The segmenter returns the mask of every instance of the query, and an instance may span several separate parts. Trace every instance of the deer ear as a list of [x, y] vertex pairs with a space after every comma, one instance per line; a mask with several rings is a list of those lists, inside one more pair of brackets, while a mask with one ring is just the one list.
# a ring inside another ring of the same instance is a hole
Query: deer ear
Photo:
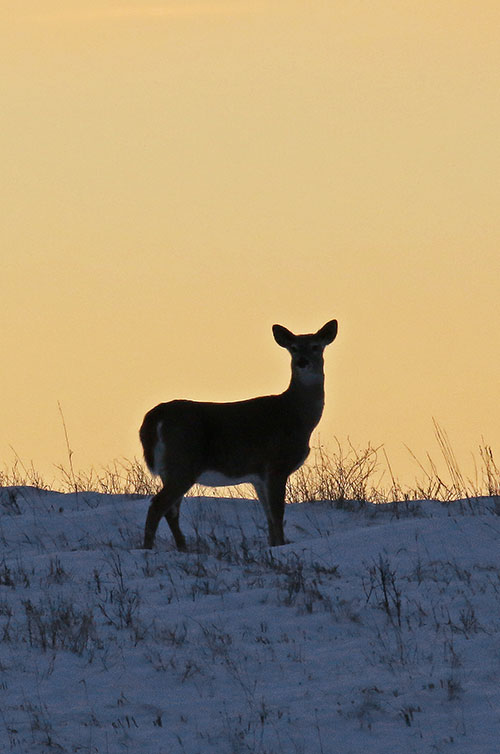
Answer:
[[289, 348], [295, 337], [288, 329], [280, 325], [276, 324], [272, 328], [273, 334], [276, 342], [281, 346], [285, 348]]
[[337, 334], [338, 330], [338, 325], [337, 320], [332, 320], [327, 323], [316, 333], [316, 337], [317, 337], [323, 342], [325, 346], [331, 343], [335, 338]]

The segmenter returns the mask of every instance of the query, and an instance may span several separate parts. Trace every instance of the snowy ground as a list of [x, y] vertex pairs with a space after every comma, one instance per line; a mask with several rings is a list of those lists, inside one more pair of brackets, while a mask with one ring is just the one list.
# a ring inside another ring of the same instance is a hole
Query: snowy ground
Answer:
[[189, 498], [180, 513], [191, 546], [188, 554], [175, 552], [166, 522], [160, 525], [156, 552], [139, 550], [147, 507], [147, 499], [89, 493], [70, 495], [21, 487], [0, 489], [0, 753], [64, 752], [154, 754], [381, 754], [421, 752], [496, 754], [500, 749], [500, 502], [491, 498], [445, 505], [431, 502], [338, 509], [330, 502], [287, 506], [285, 531], [292, 544], [269, 550], [262, 515], [256, 502]]

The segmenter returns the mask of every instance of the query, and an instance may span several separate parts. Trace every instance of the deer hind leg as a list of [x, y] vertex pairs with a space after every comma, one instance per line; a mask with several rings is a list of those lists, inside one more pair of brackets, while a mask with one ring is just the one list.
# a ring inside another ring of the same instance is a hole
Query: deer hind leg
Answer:
[[285, 504], [285, 496], [287, 476], [279, 475], [269, 474], [265, 481], [257, 483], [255, 486], [259, 499], [265, 511], [268, 523], [269, 541], [269, 546], [279, 546], [285, 544], [283, 528], [283, 523]]
[[152, 549], [154, 542], [156, 532], [161, 519], [164, 515], [168, 523], [178, 549], [183, 551], [186, 550], [186, 540], [179, 526], [179, 511], [183, 496], [189, 489], [192, 485], [174, 486], [164, 481], [164, 486], [152, 499], [149, 508], [145, 525], [144, 540], [144, 549]]
[[177, 547], [181, 551], [186, 551], [186, 540], [179, 526], [179, 512], [183, 497], [181, 495], [164, 514], [173, 536]]

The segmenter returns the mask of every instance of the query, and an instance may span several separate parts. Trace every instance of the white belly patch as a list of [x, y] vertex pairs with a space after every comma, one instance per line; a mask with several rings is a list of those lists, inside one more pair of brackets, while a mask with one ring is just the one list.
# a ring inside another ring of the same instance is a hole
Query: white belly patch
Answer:
[[229, 477], [220, 472], [209, 470], [200, 475], [197, 480], [198, 484], [209, 487], [230, 486], [248, 483], [253, 484], [260, 482], [260, 478], [255, 475], [250, 475], [243, 477]]

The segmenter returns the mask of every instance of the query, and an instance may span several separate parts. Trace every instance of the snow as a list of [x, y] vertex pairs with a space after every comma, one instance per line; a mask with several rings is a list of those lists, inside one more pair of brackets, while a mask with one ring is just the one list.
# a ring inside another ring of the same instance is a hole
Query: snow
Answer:
[[148, 498], [90, 493], [65, 494], [21, 486], [0, 489], [0, 753], [64, 752], [154, 754], [333, 754], [438, 752], [472, 754], [496, 754], [500, 748], [500, 505], [497, 498], [482, 498], [448, 504], [426, 501], [375, 506], [350, 503], [340, 508], [329, 501], [289, 505], [286, 511], [286, 534], [291, 543], [277, 549], [267, 547], [265, 517], [256, 501], [187, 497], [180, 511], [190, 551], [177, 553], [165, 521], [160, 524], [154, 552], [140, 550]]

